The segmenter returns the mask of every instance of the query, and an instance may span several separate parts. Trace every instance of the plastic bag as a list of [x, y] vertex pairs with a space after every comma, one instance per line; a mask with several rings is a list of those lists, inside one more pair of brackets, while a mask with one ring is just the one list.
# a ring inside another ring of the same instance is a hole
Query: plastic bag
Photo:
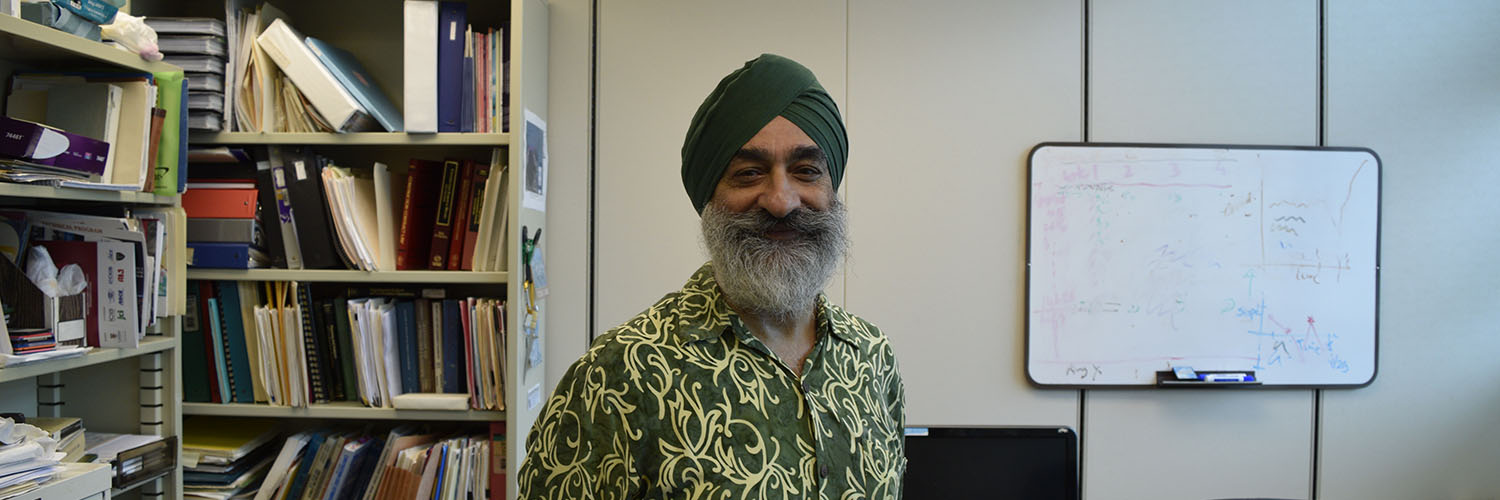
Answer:
[[45, 247], [34, 246], [29, 249], [25, 272], [27, 277], [44, 293], [50, 297], [61, 297], [58, 280], [58, 270]]
[[150, 61], [160, 61], [164, 58], [158, 48], [156, 31], [144, 23], [144, 17], [135, 17], [122, 12], [117, 14], [112, 23], [101, 26], [103, 37], [117, 42], [128, 49], [139, 54], [141, 58]]

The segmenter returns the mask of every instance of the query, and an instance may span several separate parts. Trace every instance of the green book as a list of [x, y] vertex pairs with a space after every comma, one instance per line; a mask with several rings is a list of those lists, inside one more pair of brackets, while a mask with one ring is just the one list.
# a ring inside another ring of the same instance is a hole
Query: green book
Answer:
[[348, 313], [347, 300], [344, 296], [333, 300], [333, 310], [331, 315], [334, 320], [336, 329], [337, 347], [341, 354], [340, 358], [344, 393], [348, 401], [361, 401], [357, 378], [354, 363], [354, 349], [352, 343], [352, 336]]
[[178, 194], [179, 180], [178, 176], [180, 157], [183, 145], [184, 78], [184, 71], [154, 72], [155, 81], [158, 87], [158, 96], [157, 107], [162, 108], [166, 113], [157, 154], [156, 168], [153, 173], [155, 182], [154, 194], [168, 196]]

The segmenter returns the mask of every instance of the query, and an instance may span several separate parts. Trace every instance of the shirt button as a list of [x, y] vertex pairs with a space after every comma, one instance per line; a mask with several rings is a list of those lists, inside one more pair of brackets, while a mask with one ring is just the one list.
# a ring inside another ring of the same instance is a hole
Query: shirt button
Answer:
[[826, 478], [828, 475], [828, 466], [825, 464], [820, 465], [819, 473], [821, 478]]

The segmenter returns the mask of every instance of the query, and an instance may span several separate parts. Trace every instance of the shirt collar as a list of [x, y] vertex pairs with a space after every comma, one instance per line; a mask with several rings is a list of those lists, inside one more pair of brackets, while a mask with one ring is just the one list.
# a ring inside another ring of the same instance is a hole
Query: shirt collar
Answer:
[[[716, 339], [732, 329], [746, 329], [737, 313], [730, 308], [717, 282], [710, 262], [700, 267], [682, 288], [678, 294], [676, 305], [677, 318], [675, 332], [679, 344]], [[853, 344], [857, 344], [854, 333], [847, 328], [850, 323], [846, 313], [828, 303], [826, 296], [820, 293], [816, 299], [816, 329], [819, 336], [830, 334], [835, 338]]]

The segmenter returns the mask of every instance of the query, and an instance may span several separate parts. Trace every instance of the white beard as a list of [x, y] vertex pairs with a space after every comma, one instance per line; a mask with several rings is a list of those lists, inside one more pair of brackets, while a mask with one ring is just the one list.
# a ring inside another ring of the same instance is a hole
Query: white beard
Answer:
[[[706, 205], [701, 220], [702, 237], [712, 259], [715, 276], [722, 291], [739, 312], [786, 320], [811, 310], [818, 295], [830, 280], [847, 250], [846, 211], [836, 196], [827, 210], [798, 209], [779, 220], [760, 208], [733, 214], [714, 201]], [[782, 223], [801, 234], [789, 241], [766, 238], [766, 232], [776, 223]]]

